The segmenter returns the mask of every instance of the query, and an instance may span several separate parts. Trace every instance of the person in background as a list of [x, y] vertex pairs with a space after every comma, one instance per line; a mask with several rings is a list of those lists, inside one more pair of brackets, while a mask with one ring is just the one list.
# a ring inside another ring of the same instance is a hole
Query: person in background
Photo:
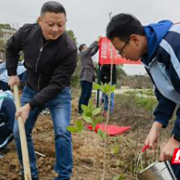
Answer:
[[15, 112], [16, 110], [14, 101], [13, 97], [13, 93], [12, 95], [11, 91], [4, 91], [0, 90], [0, 155], [1, 153], [2, 152], [6, 152], [4, 151], [7, 146], [13, 139], [13, 129], [15, 118]]
[[[116, 65], [112, 65], [112, 81], [111, 78], [111, 65], [107, 64], [105, 64], [101, 66], [100, 73], [100, 82], [104, 83], [102, 84], [108, 83], [106, 84], [111, 83], [111, 85], [115, 85], [117, 80], [116, 73]], [[104, 107], [103, 116], [107, 116], [107, 114], [109, 103], [109, 96], [110, 96], [110, 114], [113, 114], [114, 108], [114, 93], [111, 93], [110, 95], [107, 95], [103, 93], [102, 96], [102, 102], [104, 103]]]
[[[70, 80], [73, 73], [76, 67], [77, 57], [77, 50], [76, 46], [65, 31], [66, 23], [67, 20], [65, 8], [59, 2], [49, 1], [42, 6], [40, 16], [37, 23], [33, 24], [26, 24], [19, 29], [9, 40], [6, 47], [6, 63], [9, 79], [8, 84], [12, 89], [15, 84], [19, 84], [19, 79], [16, 71], [19, 58], [19, 53], [22, 49], [24, 53], [24, 64], [27, 70], [27, 83], [22, 93], [21, 102], [22, 107], [16, 112], [16, 117], [17, 119], [20, 115], [24, 121], [26, 133], [29, 155], [32, 180], [39, 180], [38, 170], [36, 164], [36, 159], [32, 137], [32, 131], [35, 125], [38, 116], [44, 108], [49, 108], [52, 118], [54, 126], [56, 158], [55, 163], [55, 172], [58, 174], [55, 180], [69, 180], [71, 176], [73, 164], [72, 147], [72, 142], [71, 133], [67, 129], [70, 123], [71, 115], [71, 103]], [[21, 177], [23, 180], [23, 167], [19, 133], [17, 120], [15, 123], [13, 132], [20, 164], [22, 168], [21, 173]]]
[[[121, 56], [132, 61], [138, 61], [140, 58], [153, 82], [155, 86], [155, 94], [158, 100], [158, 104], [154, 112], [155, 118], [150, 131], [145, 140], [145, 145], [149, 145], [151, 149], [156, 149], [160, 133], [162, 129], [167, 127], [169, 121], [172, 117], [174, 112], [176, 112], [176, 118], [170, 139], [166, 143], [162, 149], [160, 155], [159, 160], [162, 161], [171, 160], [175, 149], [180, 147], [180, 107], [179, 109], [180, 101], [180, 41], [180, 24], [173, 24], [170, 20], [165, 20], [145, 26], [141, 25], [140, 21], [133, 16], [129, 14], [122, 14], [117, 15], [112, 18], [107, 27], [107, 36], [111, 41], [114, 46], [118, 51]], [[180, 180], [180, 164], [171, 164], [173, 170], [178, 180]]]
[[[9, 76], [7, 75], [7, 71], [5, 62], [4, 62], [0, 64], [0, 89], [4, 91], [9, 90], [10, 90], [10, 86], [9, 88], [8, 83]], [[21, 89], [25, 86], [26, 82], [26, 78], [27, 76], [26, 72], [26, 68], [24, 67], [22, 62], [19, 62], [18, 65], [17, 70], [17, 74], [20, 80], [20, 83]]]
[[81, 93], [79, 101], [79, 114], [82, 114], [82, 110], [81, 105], [88, 105], [89, 100], [91, 96], [93, 82], [95, 79], [94, 65], [93, 63], [92, 56], [96, 54], [98, 50], [99, 46], [98, 45], [98, 41], [94, 41], [88, 48], [85, 44], [81, 44], [79, 47], [79, 51], [80, 51], [79, 55], [81, 60], [81, 66], [80, 79], [81, 89]]

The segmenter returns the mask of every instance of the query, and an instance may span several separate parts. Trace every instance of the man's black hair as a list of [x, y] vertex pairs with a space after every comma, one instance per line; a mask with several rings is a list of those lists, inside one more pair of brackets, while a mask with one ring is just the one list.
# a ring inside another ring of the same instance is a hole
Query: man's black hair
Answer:
[[49, 1], [45, 3], [44, 3], [41, 9], [41, 16], [48, 12], [59, 13], [64, 13], [66, 17], [66, 12], [64, 7], [63, 6], [63, 5], [58, 2], [54, 1]]
[[81, 44], [79, 47], [79, 51], [81, 52], [85, 45], [86, 47], [86, 44]]
[[142, 25], [138, 19], [137, 19], [133, 16], [129, 14], [125, 14], [121, 13], [123, 14], [119, 14], [113, 17], [109, 23], [106, 30], [106, 34], [107, 38], [111, 40], [115, 37], [117, 37], [124, 41], [127, 41], [129, 39], [130, 35], [135, 34], [140, 35], [144, 35], [144, 29]]

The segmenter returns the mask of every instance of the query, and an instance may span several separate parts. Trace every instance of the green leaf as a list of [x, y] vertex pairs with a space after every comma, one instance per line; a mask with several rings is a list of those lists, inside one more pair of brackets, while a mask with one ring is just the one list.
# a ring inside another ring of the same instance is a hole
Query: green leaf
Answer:
[[68, 125], [67, 130], [72, 133], [76, 133], [80, 131], [76, 128], [77, 127], [69, 126]]
[[92, 127], [93, 131], [95, 131], [96, 125], [96, 124], [92, 119]]
[[84, 113], [86, 113], [88, 110], [89, 112], [89, 110], [88, 106], [82, 104], [81, 107]]
[[108, 93], [110, 89], [110, 85], [109, 84], [105, 84], [105, 93], [107, 94]]
[[123, 175], [119, 175], [117, 176], [116, 176], [112, 179], [115, 180], [124, 180], [124, 176]]
[[116, 87], [115, 85], [112, 85], [110, 89], [111, 93], [113, 93], [115, 91]]
[[79, 132], [82, 132], [83, 128], [83, 124], [81, 120], [77, 120], [76, 122], [76, 126]]
[[94, 108], [93, 105], [92, 101], [90, 101], [88, 105], [90, 113], [91, 112], [92, 112]]
[[94, 109], [92, 113], [95, 117], [97, 115], [101, 112], [101, 108], [97, 108], [95, 109]]
[[87, 117], [92, 117], [92, 112], [88, 111], [84, 113]]
[[112, 153], [114, 154], [118, 154], [120, 151], [120, 147], [121, 146], [117, 145], [112, 149]]
[[111, 93], [111, 85], [109, 84], [105, 84], [105, 94], [110, 95]]
[[83, 116], [82, 114], [84, 121], [91, 123], [92, 123], [92, 118], [87, 116], [83, 113]]
[[106, 139], [107, 135], [107, 134], [100, 129], [98, 129], [98, 133], [99, 135], [102, 139]]
[[101, 86], [101, 90], [104, 94], [106, 90], [105, 89], [105, 85], [103, 85]]
[[122, 161], [118, 160], [116, 163], [117, 167], [123, 167], [123, 168], [127, 165]]
[[100, 89], [100, 85], [95, 83], [93, 85], [93, 89], [95, 90], [99, 90]]
[[97, 117], [93, 120], [95, 124], [98, 124], [102, 122], [102, 117]]

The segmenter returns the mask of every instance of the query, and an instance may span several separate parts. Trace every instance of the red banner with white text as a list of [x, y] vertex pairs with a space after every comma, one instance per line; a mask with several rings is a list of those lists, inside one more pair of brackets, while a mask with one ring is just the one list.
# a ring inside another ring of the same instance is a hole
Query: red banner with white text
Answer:
[[99, 42], [99, 64], [128, 64], [142, 64], [141, 61], [131, 61], [121, 57], [117, 52], [117, 51], [112, 44], [110, 40], [105, 37], [102, 37]]

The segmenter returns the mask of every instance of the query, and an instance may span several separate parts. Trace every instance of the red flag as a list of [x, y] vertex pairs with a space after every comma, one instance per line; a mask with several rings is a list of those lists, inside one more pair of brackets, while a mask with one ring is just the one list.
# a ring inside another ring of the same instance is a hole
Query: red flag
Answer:
[[99, 42], [99, 64], [128, 64], [142, 64], [141, 61], [131, 61], [121, 57], [117, 52], [117, 51], [112, 44], [110, 40], [105, 37], [102, 37]]
[[178, 148], [174, 150], [173, 158], [172, 159], [171, 164], [180, 164], [180, 149]]
[[[112, 125], [107, 125], [107, 128], [105, 124], [97, 124], [95, 128], [95, 132], [97, 133], [99, 128], [100, 129], [102, 130], [100, 131], [106, 132], [108, 135], [113, 136], [119, 135], [126, 132], [126, 131], [130, 130], [130, 126], [123, 127]], [[93, 129], [92, 126], [87, 126], [87, 129], [91, 130]]]

